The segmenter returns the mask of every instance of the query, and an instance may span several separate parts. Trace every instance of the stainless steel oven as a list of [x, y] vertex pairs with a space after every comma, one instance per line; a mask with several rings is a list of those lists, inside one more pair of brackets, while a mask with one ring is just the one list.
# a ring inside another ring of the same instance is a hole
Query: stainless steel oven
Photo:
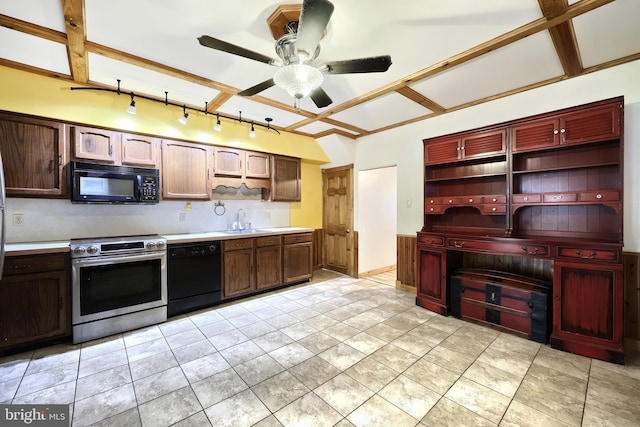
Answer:
[[72, 308], [73, 342], [77, 343], [162, 322], [167, 319], [167, 281], [166, 258], [166, 239], [156, 235], [85, 239], [75, 239], [71, 241], [72, 273]]

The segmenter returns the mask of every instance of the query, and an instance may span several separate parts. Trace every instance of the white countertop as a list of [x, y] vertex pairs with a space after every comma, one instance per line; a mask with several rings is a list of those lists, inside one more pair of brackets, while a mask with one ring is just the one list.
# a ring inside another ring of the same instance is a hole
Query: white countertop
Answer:
[[306, 232], [313, 232], [313, 228], [291, 227], [276, 227], [274, 228], [261, 228], [240, 233], [241, 232], [227, 232], [223, 231], [201, 232], [191, 232], [183, 234], [164, 234], [168, 244], [216, 240], [222, 240], [257, 237], [266, 236], [274, 234], [290, 234]]
[[[163, 234], [169, 244], [216, 240], [223, 240], [266, 236], [274, 234], [290, 234], [306, 232], [314, 232], [313, 228], [293, 227], [277, 227], [273, 228], [262, 228], [241, 233], [237, 232], [214, 231], [192, 232], [180, 234]], [[37, 242], [9, 243], [5, 244], [5, 254], [9, 256], [28, 255], [50, 253], [69, 252], [69, 241], [50, 241], [48, 242]]]

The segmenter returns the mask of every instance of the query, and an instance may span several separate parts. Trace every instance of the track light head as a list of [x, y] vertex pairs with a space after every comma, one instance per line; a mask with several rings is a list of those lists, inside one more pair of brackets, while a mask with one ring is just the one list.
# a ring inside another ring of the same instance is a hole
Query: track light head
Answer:
[[251, 128], [249, 133], [249, 137], [251, 138], [255, 138], [256, 134], [255, 133], [254, 124], [252, 121], [251, 126]]
[[183, 125], [186, 125], [188, 121], [188, 114], [186, 111], [186, 106], [183, 105], [183, 116], [179, 118], [179, 122]]
[[219, 114], [216, 114], [216, 123], [214, 127], [214, 130], [220, 132], [222, 130], [221, 126], [221, 122], [219, 116]]
[[128, 108], [127, 107], [127, 112], [130, 114], [135, 115], [137, 112], [136, 106], [133, 93], [132, 95], [131, 93], [131, 102]]

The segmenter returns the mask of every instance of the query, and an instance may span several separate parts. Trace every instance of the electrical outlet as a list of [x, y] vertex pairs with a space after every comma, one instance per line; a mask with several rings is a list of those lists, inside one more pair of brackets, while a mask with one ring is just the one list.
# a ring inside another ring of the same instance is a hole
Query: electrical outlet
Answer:
[[13, 217], [13, 226], [23, 226], [24, 224], [24, 214], [14, 214]]
[[180, 212], [179, 217], [179, 221], [182, 222], [186, 221], [187, 215], [187, 213], [185, 212]]
[[410, 198], [409, 197], [406, 201], [406, 207], [412, 207], [412, 199]]

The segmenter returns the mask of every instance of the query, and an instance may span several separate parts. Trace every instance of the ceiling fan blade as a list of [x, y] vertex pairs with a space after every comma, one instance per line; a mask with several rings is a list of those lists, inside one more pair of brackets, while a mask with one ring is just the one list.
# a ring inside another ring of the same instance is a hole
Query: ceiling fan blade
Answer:
[[212, 37], [205, 35], [203, 35], [198, 38], [199, 43], [204, 46], [217, 50], [229, 53], [272, 65], [278, 62], [267, 56], [255, 52]]
[[275, 85], [273, 78], [271, 78], [252, 87], [244, 90], [238, 93], [238, 95], [243, 96], [250, 96], [254, 95]]
[[340, 61], [335, 61], [326, 63], [319, 69], [327, 74], [338, 74], [359, 73], [386, 72], [392, 63], [389, 55], [384, 56], [380, 56]]
[[320, 86], [312, 91], [309, 95], [310, 97], [318, 108], [322, 108], [330, 105], [333, 101]]
[[323, 35], [325, 29], [329, 21], [334, 10], [334, 6], [329, 0], [304, 0], [302, 7], [297, 32], [296, 49], [296, 53], [304, 53], [308, 59], [312, 57]]

